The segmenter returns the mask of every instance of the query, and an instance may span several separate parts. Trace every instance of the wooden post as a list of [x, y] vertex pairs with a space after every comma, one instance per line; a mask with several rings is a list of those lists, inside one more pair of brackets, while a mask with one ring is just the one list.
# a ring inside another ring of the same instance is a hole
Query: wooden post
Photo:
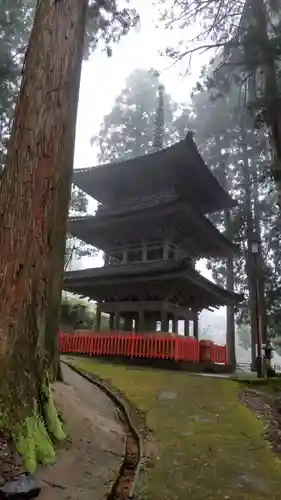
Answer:
[[125, 248], [122, 252], [122, 263], [124, 264], [128, 264], [128, 250], [126, 249]]
[[146, 242], [143, 242], [142, 245], [142, 261], [145, 262], [147, 261], [147, 246]]
[[110, 313], [109, 322], [109, 327], [110, 331], [113, 331], [114, 325], [114, 313], [112, 313], [114, 312]]
[[133, 326], [133, 320], [131, 316], [127, 315], [124, 318], [124, 330], [127, 331], [128, 331], [132, 332]]
[[114, 330], [118, 331], [120, 327], [120, 314], [118, 310], [116, 313], [115, 311], [114, 324]]
[[100, 305], [101, 304], [97, 303], [96, 308], [96, 331], [100, 331], [101, 327], [101, 310]]
[[198, 313], [195, 309], [193, 312], [193, 335], [198, 341], [199, 335], [199, 326], [198, 317]]
[[169, 241], [167, 240], [165, 240], [163, 247], [163, 259], [164, 261], [168, 261], [169, 257]]
[[185, 318], [184, 323], [184, 336], [188, 337], [190, 335], [189, 320], [188, 318]]
[[139, 310], [138, 315], [138, 332], [142, 333], [144, 331], [145, 325], [145, 321], [144, 312], [143, 310]]
[[178, 318], [175, 314], [173, 317], [173, 333], [178, 333]]
[[164, 309], [162, 309], [161, 314], [161, 331], [164, 332], [168, 332], [169, 328], [169, 325], [167, 311]]

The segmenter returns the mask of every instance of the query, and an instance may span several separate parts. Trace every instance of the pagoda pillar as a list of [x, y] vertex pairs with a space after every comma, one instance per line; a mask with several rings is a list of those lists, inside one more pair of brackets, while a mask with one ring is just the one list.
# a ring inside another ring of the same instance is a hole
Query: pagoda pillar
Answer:
[[161, 331], [164, 332], [168, 332], [169, 330], [169, 324], [167, 311], [166, 309], [162, 309], [161, 314]]
[[99, 303], [97, 303], [96, 308], [96, 331], [100, 331], [101, 327], [101, 308]]
[[133, 320], [132, 316], [128, 315], [127, 315], [125, 316], [124, 317], [124, 330], [127, 331], [132, 332], [133, 326]]
[[116, 313], [115, 311], [114, 320], [114, 329], [115, 331], [119, 331], [120, 327], [120, 314], [118, 310]]
[[137, 332], [141, 333], [144, 332], [145, 328], [145, 317], [144, 312], [143, 310], [139, 310], [138, 313], [137, 330]]
[[109, 330], [112, 331], [113, 331], [114, 327], [114, 313], [110, 313], [109, 318]]
[[156, 323], [157, 323], [156, 319], [155, 314], [150, 312], [146, 312], [145, 315], [145, 321], [144, 330], [147, 332], [156, 332]]
[[193, 335], [198, 341], [199, 335], [199, 328], [198, 313], [195, 309], [193, 312]]
[[190, 328], [189, 319], [187, 318], [185, 318], [184, 323], [184, 336], [187, 337], [190, 335]]
[[142, 244], [142, 262], [146, 262], [147, 260], [147, 245], [144, 241]]
[[177, 334], [178, 332], [178, 319], [177, 315], [174, 315], [173, 318], [173, 323], [172, 332]]
[[128, 264], [128, 250], [126, 249], [125, 248], [122, 252], [122, 263], [124, 264]]
[[165, 240], [163, 247], [163, 259], [164, 261], [168, 261], [169, 257], [169, 241], [167, 240]]

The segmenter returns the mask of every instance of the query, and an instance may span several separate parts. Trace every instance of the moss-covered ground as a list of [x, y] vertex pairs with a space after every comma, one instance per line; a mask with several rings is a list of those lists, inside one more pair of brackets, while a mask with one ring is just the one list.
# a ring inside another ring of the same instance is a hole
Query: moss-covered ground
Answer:
[[156, 442], [156, 454], [153, 466], [146, 469], [142, 474], [138, 485], [137, 498], [145, 500], [281, 500], [281, 463], [270, 449], [269, 445], [262, 437], [264, 423], [239, 402], [238, 395], [242, 384], [231, 380], [196, 376], [181, 372], [159, 371], [112, 365], [94, 360], [76, 358], [72, 362], [81, 369], [93, 373], [106, 380], [124, 394], [133, 404], [146, 413], [147, 423]]

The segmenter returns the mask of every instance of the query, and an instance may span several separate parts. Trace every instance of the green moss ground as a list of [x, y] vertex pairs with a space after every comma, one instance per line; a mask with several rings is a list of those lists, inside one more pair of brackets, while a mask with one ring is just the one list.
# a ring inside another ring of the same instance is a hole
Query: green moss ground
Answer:
[[[148, 426], [152, 429], [157, 443], [157, 454], [153, 468], [149, 468], [142, 474], [138, 485], [137, 498], [146, 500], [281, 500], [281, 463], [273, 454], [268, 445], [262, 437], [263, 425], [247, 408], [238, 402], [238, 393], [241, 388], [241, 383], [229, 380], [196, 376], [181, 372], [156, 371], [109, 364], [83, 358], [72, 361], [77, 367], [96, 374], [121, 391], [133, 404], [146, 413]], [[166, 399], [174, 395], [176, 399]]]

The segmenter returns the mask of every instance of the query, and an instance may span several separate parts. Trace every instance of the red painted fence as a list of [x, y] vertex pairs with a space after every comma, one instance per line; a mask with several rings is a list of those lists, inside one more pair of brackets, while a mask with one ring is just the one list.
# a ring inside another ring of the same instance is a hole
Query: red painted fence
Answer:
[[207, 361], [212, 363], [227, 364], [227, 350], [225, 346], [218, 346], [212, 342], [202, 341], [198, 341], [193, 337], [168, 336], [155, 334], [147, 335], [134, 335], [109, 332], [95, 333], [91, 334], [67, 334], [59, 333], [59, 344], [61, 353], [64, 354], [70, 353], [75, 354], [82, 354], [90, 356], [115, 356], [134, 358], [167, 359], [178, 361], [186, 361], [197, 363], [200, 361]]

